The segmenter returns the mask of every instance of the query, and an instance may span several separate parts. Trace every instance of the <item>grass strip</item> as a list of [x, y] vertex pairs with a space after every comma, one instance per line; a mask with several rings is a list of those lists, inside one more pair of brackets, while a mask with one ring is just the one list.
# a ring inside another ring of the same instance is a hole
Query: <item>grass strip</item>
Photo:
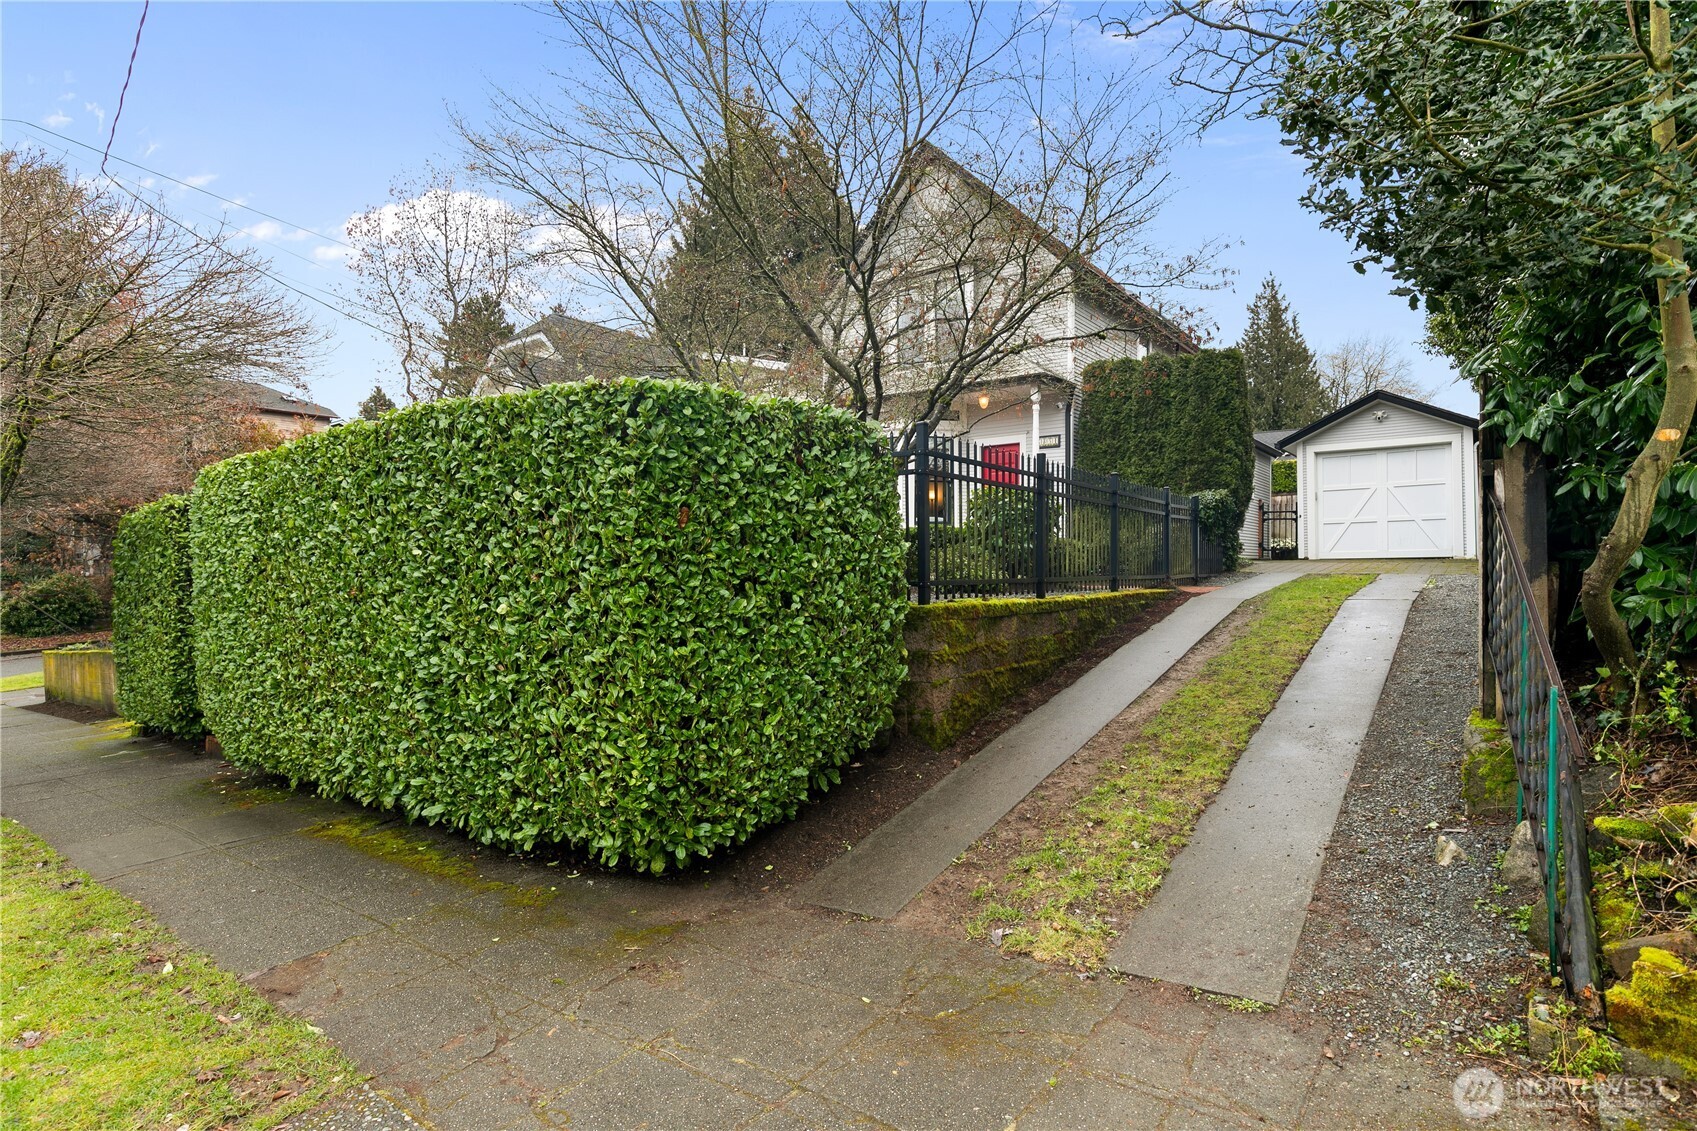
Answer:
[[363, 1078], [341, 1051], [304, 1021], [289, 1017], [199, 953], [187, 949], [139, 905], [89, 879], [16, 821], [0, 820], [4, 888], [0, 895], [0, 982], [6, 1006], [0, 1021], [0, 1089], [7, 1126], [102, 1131], [113, 1127], [267, 1129], [357, 1086]]
[[44, 682], [43, 671], [32, 672], [0, 677], [0, 692], [6, 692], [29, 689], [43, 686]]
[[982, 938], [993, 928], [1004, 928], [1002, 948], [1086, 969], [1101, 966], [1111, 948], [1117, 915], [1143, 905], [1152, 896], [1213, 795], [1220, 789], [1251, 737], [1346, 598], [1372, 580], [1368, 575], [1324, 575], [1301, 578], [1276, 588], [1248, 605], [1252, 617], [1242, 634], [1183, 686], [1126, 746], [1122, 756], [1104, 762], [1092, 789], [1064, 814], [1058, 826], [1030, 835], [1002, 876], [990, 878], [971, 893], [980, 909], [964, 923], [969, 938]]

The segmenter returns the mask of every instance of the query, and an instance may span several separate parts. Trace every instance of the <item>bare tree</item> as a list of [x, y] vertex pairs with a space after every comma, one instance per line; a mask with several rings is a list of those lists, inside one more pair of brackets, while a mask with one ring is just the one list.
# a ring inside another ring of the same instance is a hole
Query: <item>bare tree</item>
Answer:
[[[539, 304], [538, 283], [546, 261], [547, 241], [524, 212], [499, 199], [462, 187], [452, 171], [429, 168], [420, 177], [392, 184], [389, 202], [353, 217], [346, 226], [347, 241], [357, 249], [347, 263], [354, 276], [353, 297], [376, 316], [397, 355], [406, 396], [414, 402], [467, 392], [494, 342], [483, 343], [482, 357], [467, 356], [466, 329], [476, 324], [499, 325], [501, 312], [526, 314]], [[497, 309], [491, 318], [487, 307], [492, 302]]]
[[[1069, 27], [1056, 12], [969, 4], [947, 12], [893, 2], [832, 7], [702, 4], [675, 6], [622, 0], [599, 5], [555, 4], [557, 34], [585, 61], [549, 100], [499, 94], [489, 128], [461, 127], [476, 171], [533, 202], [569, 237], [563, 243], [578, 272], [673, 356], [680, 371], [699, 380], [724, 380], [728, 353], [700, 349], [704, 331], [656, 301], [688, 210], [711, 201], [720, 246], [790, 323], [792, 378], [870, 418], [934, 422], [963, 388], [993, 375], [1038, 368], [1033, 352], [1064, 347], [1075, 331], [1034, 317], [1047, 304], [1080, 286], [1120, 294], [1122, 285], [1159, 294], [1208, 281], [1208, 249], [1172, 256], [1153, 241], [1150, 226], [1166, 196], [1169, 134], [1126, 73], [1094, 59], [1080, 66], [1054, 42]], [[1173, 333], [1172, 323], [1131, 299], [1122, 329], [1148, 336]], [[770, 223], [775, 190], [785, 225]], [[818, 253], [795, 257], [798, 240]]]
[[204, 236], [171, 217], [162, 207], [108, 185], [70, 180], [63, 166], [37, 153], [11, 150], [0, 155], [0, 331], [0, 501], [10, 501], [24, 474], [32, 441], [44, 434], [132, 433], [197, 412], [216, 392], [216, 379], [254, 377], [294, 384], [320, 338], [311, 323], [272, 286], [256, 253], [230, 247], [234, 234], [226, 229]]
[[1401, 353], [1397, 342], [1390, 338], [1363, 335], [1346, 340], [1321, 356], [1317, 365], [1331, 408], [1342, 407], [1373, 391], [1385, 391], [1423, 401], [1432, 399], [1437, 390], [1422, 385], [1414, 379], [1411, 363]]

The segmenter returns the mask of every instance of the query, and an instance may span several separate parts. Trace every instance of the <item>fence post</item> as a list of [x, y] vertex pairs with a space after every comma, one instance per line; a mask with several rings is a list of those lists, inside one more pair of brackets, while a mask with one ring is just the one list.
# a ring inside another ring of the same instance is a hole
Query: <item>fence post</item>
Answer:
[[914, 444], [914, 497], [910, 502], [917, 520], [916, 543], [916, 559], [918, 575], [918, 604], [929, 604], [931, 597], [930, 560], [930, 471], [929, 464], [930, 432], [928, 423], [922, 420], [917, 426]]
[[1163, 488], [1163, 522], [1162, 545], [1162, 572], [1169, 586], [1172, 584], [1171, 553], [1172, 517], [1171, 492], [1170, 488]]
[[1035, 526], [1033, 574], [1034, 578], [1034, 595], [1037, 599], [1046, 597], [1048, 535], [1047, 458], [1045, 453], [1038, 453], [1035, 462], [1035, 491], [1034, 512]]
[[1118, 504], [1119, 500], [1119, 473], [1111, 473], [1110, 478], [1110, 525], [1109, 558], [1110, 591], [1118, 591], [1120, 587], [1120, 520]]
[[1202, 578], [1200, 570], [1201, 535], [1200, 522], [1200, 504], [1198, 495], [1192, 495], [1190, 500], [1191, 506], [1191, 531], [1192, 553], [1193, 584], [1199, 584]]
[[1262, 559], [1266, 557], [1266, 527], [1265, 502], [1257, 498], [1256, 503], [1258, 520], [1257, 525], [1257, 559]]
[[1545, 887], [1547, 911], [1550, 969], [1551, 976], [1559, 976], [1563, 973], [1560, 966], [1560, 946], [1557, 931], [1557, 913], [1558, 853], [1561, 849], [1558, 827], [1558, 803], [1560, 783], [1559, 748], [1559, 685], [1554, 682], [1555, 673], [1551, 673], [1552, 681], [1548, 696], [1546, 759], [1545, 847], [1546, 851]]

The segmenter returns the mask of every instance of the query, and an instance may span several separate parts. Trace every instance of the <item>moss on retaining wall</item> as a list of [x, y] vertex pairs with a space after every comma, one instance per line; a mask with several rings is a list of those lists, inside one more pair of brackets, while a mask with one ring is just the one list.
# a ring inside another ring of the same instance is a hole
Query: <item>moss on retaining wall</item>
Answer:
[[910, 666], [896, 709], [897, 725], [936, 750], [948, 746], [1012, 695], [1041, 681], [1100, 637], [1106, 631], [1129, 620], [1171, 591], [1145, 589], [1042, 599], [1018, 598], [965, 600], [910, 607], [903, 630]]
[[116, 685], [112, 649], [51, 649], [43, 652], [44, 689], [47, 699], [100, 709], [111, 715], [116, 715], [115, 690]]

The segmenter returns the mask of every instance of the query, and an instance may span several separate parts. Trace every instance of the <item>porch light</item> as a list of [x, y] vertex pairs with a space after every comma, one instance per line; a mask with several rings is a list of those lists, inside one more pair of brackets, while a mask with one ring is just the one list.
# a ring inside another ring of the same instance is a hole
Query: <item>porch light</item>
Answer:
[[987, 393], [981, 393], [978, 398], [978, 405], [981, 410], [988, 409], [990, 400]]
[[933, 481], [928, 484], [927, 491], [928, 515], [934, 519], [943, 517], [945, 513], [946, 485], [940, 481]]

